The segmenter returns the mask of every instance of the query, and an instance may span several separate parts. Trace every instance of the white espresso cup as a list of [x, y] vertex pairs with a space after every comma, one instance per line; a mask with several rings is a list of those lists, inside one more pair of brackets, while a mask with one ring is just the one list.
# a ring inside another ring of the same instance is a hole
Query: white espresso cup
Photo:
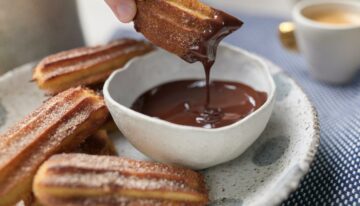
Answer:
[[360, 1], [342, 0], [312, 0], [308, 1], [302, 1], [296, 4], [292, 12], [293, 19], [294, 23], [290, 22], [283, 22], [279, 27], [281, 41], [286, 48], [298, 51], [305, 57], [309, 64], [309, 70], [311, 75], [316, 79], [330, 83], [339, 84], [346, 83], [351, 80], [360, 69]]

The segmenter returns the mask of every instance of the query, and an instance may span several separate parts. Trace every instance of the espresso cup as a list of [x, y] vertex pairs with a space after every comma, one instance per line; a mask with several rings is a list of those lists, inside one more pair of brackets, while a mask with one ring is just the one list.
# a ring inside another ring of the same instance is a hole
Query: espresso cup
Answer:
[[309, 1], [302, 1], [296, 4], [292, 12], [293, 22], [284, 22], [280, 24], [279, 29], [281, 42], [287, 48], [291, 50], [300, 52], [309, 63], [309, 69], [311, 76], [319, 80], [324, 81], [329, 83], [340, 84], [346, 83], [353, 78], [360, 68], [360, 1], [340, 0], [313, 0]]

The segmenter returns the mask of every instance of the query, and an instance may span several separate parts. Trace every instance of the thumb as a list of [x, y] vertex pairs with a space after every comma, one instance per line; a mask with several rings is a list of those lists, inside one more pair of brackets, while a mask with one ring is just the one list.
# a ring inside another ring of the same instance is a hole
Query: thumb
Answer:
[[121, 22], [126, 23], [127, 23], [132, 21], [136, 14], [136, 7], [135, 0], [105, 0], [106, 2], [110, 7], [116, 16]]

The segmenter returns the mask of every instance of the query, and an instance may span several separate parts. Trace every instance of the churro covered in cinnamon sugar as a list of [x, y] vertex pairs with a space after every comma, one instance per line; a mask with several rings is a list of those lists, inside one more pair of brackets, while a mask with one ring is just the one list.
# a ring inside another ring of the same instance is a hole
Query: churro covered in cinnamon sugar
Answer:
[[77, 148], [85, 139], [99, 129], [108, 118], [108, 111], [101, 96], [88, 89], [78, 87], [67, 90], [46, 101], [43, 105], [7, 131], [5, 134], [0, 135], [0, 205], [2, 206], [14, 204], [22, 199], [26, 198], [31, 192], [31, 187], [33, 178], [39, 166], [52, 155], [58, 153], [72, 151]]
[[130, 60], [135, 57], [143, 55], [153, 50], [153, 46], [151, 44], [141, 41], [130, 39], [121, 39], [102, 46], [77, 48], [51, 55], [43, 59], [35, 68], [33, 74], [33, 79], [38, 85], [42, 89], [50, 94], [54, 94], [75, 86], [92, 85], [102, 84], [113, 71], [122, 67]]
[[174, 205], [195, 206], [206, 205], [208, 201], [208, 197], [204, 181], [202, 175], [188, 169], [175, 167], [164, 164], [133, 160], [119, 157], [105, 156], [97, 156], [81, 154], [64, 154], [53, 156], [41, 166], [35, 178], [33, 186], [34, 192], [39, 201], [46, 205], [58, 206], [63, 205], [70, 205], [74, 206], [81, 205], [101, 205], [105, 206], [110, 205], [166, 205], [170, 206]]
[[149, 40], [156, 45], [172, 53], [176, 54], [189, 62], [202, 61], [215, 61], [217, 47], [221, 40], [242, 26], [242, 21], [222, 11], [212, 8], [197, 0], [136, 0], [138, 10], [134, 21], [135, 29], [142, 34]]

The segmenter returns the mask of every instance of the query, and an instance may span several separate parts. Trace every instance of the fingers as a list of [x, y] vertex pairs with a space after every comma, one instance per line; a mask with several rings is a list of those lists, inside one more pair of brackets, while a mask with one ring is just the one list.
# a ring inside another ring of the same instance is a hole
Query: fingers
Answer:
[[136, 14], [136, 7], [135, 0], [105, 0], [106, 2], [110, 7], [116, 16], [121, 22], [126, 23], [127, 23], [132, 21]]

